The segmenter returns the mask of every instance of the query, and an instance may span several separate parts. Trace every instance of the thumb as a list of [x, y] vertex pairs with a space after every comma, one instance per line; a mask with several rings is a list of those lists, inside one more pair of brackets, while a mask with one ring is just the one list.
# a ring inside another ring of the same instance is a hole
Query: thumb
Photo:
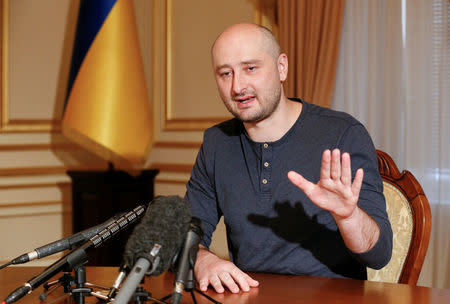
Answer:
[[301, 190], [307, 195], [308, 195], [312, 192], [314, 184], [305, 179], [302, 175], [294, 171], [289, 171], [288, 174], [288, 179], [296, 186]]

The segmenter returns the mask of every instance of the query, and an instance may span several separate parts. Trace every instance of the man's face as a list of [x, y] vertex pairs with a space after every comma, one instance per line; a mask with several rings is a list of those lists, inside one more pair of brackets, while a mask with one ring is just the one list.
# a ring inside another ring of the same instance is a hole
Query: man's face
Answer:
[[217, 40], [212, 51], [213, 66], [219, 93], [227, 109], [236, 117], [245, 122], [259, 122], [270, 116], [276, 109], [280, 101], [282, 91], [278, 59], [274, 57], [263, 43], [263, 39], [259, 33], [247, 33], [244, 31], [238, 34], [225, 35]]

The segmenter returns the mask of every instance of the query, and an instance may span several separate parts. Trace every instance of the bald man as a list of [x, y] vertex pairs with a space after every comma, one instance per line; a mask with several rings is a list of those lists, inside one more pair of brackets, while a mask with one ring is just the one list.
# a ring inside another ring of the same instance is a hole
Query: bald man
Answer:
[[[300, 99], [286, 97], [282, 88], [288, 72], [288, 57], [281, 52], [278, 42], [268, 29], [254, 24], [236, 24], [226, 29], [215, 41], [211, 50], [213, 70], [221, 99], [235, 118], [205, 130], [204, 140], [187, 185], [186, 199], [190, 203], [193, 215], [202, 219], [205, 235], [200, 246], [194, 272], [201, 290], [205, 291], [210, 284], [220, 294], [226, 286], [231, 292], [247, 291], [259, 284], [245, 272], [260, 272], [367, 279], [365, 267], [382, 268], [390, 259], [392, 248], [392, 233], [385, 207], [382, 182], [378, 172], [375, 148], [365, 128], [350, 115], [316, 106]], [[222, 214], [226, 223], [230, 261], [222, 260], [208, 250], [213, 232]]]

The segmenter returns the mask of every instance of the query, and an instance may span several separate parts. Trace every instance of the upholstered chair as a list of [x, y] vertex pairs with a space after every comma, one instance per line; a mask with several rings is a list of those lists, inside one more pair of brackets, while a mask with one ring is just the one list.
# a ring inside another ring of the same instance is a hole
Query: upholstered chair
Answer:
[[388, 215], [390, 220], [393, 232], [393, 251], [391, 260], [385, 267], [379, 270], [367, 269], [368, 280], [384, 282], [401, 283], [416, 285], [424, 260], [428, 246], [431, 229], [431, 217], [430, 206], [422, 188], [413, 175], [408, 171], [404, 171], [400, 173], [396, 165], [390, 156], [384, 152], [377, 150], [379, 169], [383, 182]]

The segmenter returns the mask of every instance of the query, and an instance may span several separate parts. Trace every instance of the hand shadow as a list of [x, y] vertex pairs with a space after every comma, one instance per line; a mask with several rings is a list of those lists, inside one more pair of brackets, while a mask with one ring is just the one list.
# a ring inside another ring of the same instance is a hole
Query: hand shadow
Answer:
[[[293, 206], [287, 202], [278, 202], [273, 206], [278, 216], [271, 218], [256, 214], [248, 214], [248, 220], [255, 225], [271, 229], [274, 234], [287, 241], [293, 243], [297, 243], [303, 248], [311, 252], [315, 258], [324, 264], [334, 272], [343, 276], [348, 277], [365, 279], [366, 274], [364, 266], [358, 263], [352, 258], [338, 230], [334, 230], [319, 222], [317, 215], [310, 217], [305, 211], [301, 203], [297, 203]], [[343, 254], [336, 254], [341, 252]]]

